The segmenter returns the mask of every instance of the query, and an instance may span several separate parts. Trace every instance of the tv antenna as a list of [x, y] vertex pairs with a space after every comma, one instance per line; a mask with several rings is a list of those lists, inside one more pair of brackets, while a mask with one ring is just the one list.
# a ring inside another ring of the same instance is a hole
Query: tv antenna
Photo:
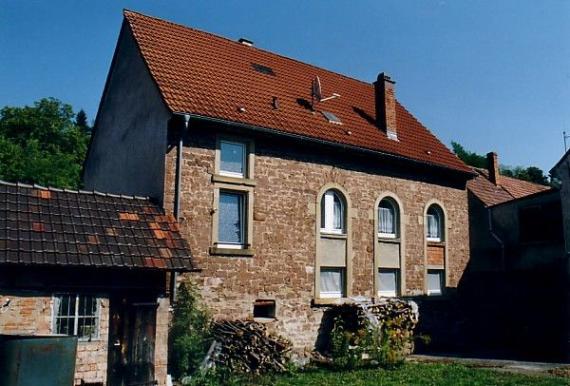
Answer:
[[563, 136], [565, 152], [567, 151], [567, 139], [569, 139], [570, 138], [570, 134], [567, 134], [566, 131], [563, 131]]
[[334, 93], [331, 96], [323, 98], [321, 85], [320, 78], [317, 76], [313, 79], [312, 84], [312, 91], [311, 95], [312, 99], [312, 107], [314, 107], [316, 101], [317, 102], [323, 102], [340, 97], [340, 94]]

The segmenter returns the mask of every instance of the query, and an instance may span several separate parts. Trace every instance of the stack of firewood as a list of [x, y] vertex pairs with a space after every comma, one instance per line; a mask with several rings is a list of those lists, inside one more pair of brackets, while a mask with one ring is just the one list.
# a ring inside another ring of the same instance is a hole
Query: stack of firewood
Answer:
[[229, 369], [234, 372], [249, 373], [281, 372], [286, 370], [286, 366], [291, 348], [291, 343], [282, 337], [273, 335], [268, 332], [264, 325], [253, 321], [219, 321], [213, 323], [213, 334], [220, 347], [215, 359], [216, 364]]

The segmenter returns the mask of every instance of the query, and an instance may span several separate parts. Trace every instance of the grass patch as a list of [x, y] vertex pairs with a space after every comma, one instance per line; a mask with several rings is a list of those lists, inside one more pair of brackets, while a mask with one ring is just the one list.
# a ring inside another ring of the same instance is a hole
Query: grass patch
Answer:
[[490, 386], [494, 385], [509, 386], [555, 386], [570, 385], [570, 379], [566, 378], [547, 375], [525, 375], [500, 372], [494, 370], [473, 368], [455, 364], [415, 364], [407, 363], [393, 370], [373, 369], [366, 369], [350, 371], [314, 370], [284, 375], [249, 378], [235, 378], [227, 383], [231, 385], [254, 385], [267, 386], [271, 385], [280, 386], [296, 385], [301, 386], [335, 386], [339, 385], [370, 386], [413, 385], [429, 385], [446, 386], [471, 385]]

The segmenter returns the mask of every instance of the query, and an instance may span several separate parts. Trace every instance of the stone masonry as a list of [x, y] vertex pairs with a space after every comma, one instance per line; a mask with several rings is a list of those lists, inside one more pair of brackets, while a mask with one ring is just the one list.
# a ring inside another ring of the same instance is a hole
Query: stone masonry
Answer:
[[[377, 160], [365, 160], [341, 151], [307, 148], [295, 143], [268, 137], [254, 138], [255, 145], [253, 229], [253, 257], [233, 257], [209, 255], [209, 248], [212, 244], [212, 217], [214, 201], [214, 185], [211, 180], [214, 170], [216, 131], [202, 129], [193, 126], [183, 152], [180, 230], [189, 242], [196, 266], [203, 270], [192, 277], [202, 289], [202, 296], [216, 318], [252, 318], [255, 299], [276, 299], [276, 319], [272, 327], [291, 340], [298, 351], [313, 350], [324, 307], [311, 306], [314, 295], [314, 269], [316, 249], [317, 194], [326, 183], [337, 183], [348, 193], [352, 207], [352, 225], [349, 231], [352, 235], [353, 265], [352, 294], [373, 297], [374, 259], [373, 255], [375, 202], [383, 192], [393, 192], [401, 202], [403, 213], [402, 228], [405, 233], [405, 296], [425, 295], [425, 273], [424, 212], [428, 201], [435, 199], [442, 203], [447, 215], [448, 287], [456, 287], [469, 260], [467, 193], [464, 187], [426, 181], [425, 177], [409, 175], [402, 171], [389, 173], [391, 166], [376, 165]], [[170, 211], [173, 204], [176, 151], [172, 150], [166, 155], [165, 206]], [[423, 174], [436, 173], [425, 166]]]

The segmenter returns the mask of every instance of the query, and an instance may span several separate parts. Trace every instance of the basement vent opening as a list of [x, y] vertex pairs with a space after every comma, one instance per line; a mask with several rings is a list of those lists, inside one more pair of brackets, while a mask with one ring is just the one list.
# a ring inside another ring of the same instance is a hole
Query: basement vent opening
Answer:
[[263, 74], [269, 75], [276, 76], [276, 75], [272, 68], [267, 66], [262, 65], [257, 63], [252, 63], [252, 68], [256, 71]]
[[269, 320], [275, 320], [275, 311], [276, 309], [275, 300], [259, 299], [254, 302], [254, 308], [253, 313], [254, 319]]
[[330, 112], [326, 111], [322, 111], [323, 116], [327, 119], [329, 123], [341, 125], [342, 123], [340, 119], [334, 114]]

